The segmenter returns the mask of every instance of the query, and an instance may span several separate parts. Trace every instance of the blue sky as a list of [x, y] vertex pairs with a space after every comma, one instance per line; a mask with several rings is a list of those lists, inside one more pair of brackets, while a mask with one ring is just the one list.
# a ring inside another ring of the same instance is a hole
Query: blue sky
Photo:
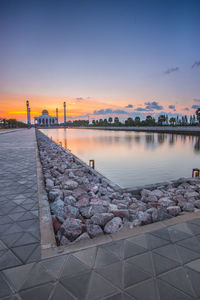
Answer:
[[80, 107], [80, 114], [90, 112], [95, 103], [103, 103], [95, 110], [108, 108], [123, 109], [130, 104], [128, 111], [136, 111], [141, 108], [145, 109], [145, 103], [157, 102], [159, 106], [163, 106], [163, 111], [171, 111], [169, 105], [175, 105], [176, 110], [182, 114], [186, 106], [192, 114], [192, 106], [200, 104], [200, 0], [173, 0], [104, 1], [88, 0], [82, 1], [48, 1], [0, 0], [0, 32], [1, 36], [0, 59], [0, 94], [3, 107], [0, 112], [6, 110], [5, 102], [9, 95], [11, 103], [15, 106], [18, 97], [30, 98], [37, 111], [39, 104], [48, 107], [48, 97], [54, 98], [56, 103], [65, 99], [72, 101], [77, 98], [86, 99], [84, 112]]

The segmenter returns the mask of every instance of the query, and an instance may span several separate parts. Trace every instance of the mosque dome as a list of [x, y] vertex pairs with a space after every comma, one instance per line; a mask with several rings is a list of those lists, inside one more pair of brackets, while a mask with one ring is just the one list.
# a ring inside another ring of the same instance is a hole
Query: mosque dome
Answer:
[[48, 115], [48, 112], [45, 108], [42, 112], [42, 115]]

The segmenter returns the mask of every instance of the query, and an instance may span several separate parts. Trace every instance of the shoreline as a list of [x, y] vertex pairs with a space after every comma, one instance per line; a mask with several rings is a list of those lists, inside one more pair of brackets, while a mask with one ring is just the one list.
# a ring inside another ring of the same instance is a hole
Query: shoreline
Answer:
[[183, 126], [179, 127], [166, 126], [144, 127], [118, 127], [114, 126], [98, 127], [70, 127], [60, 126], [58, 127], [54, 126], [51, 127], [38, 127], [35, 129], [78, 129], [97, 130], [101, 130], [120, 131], [126, 131], [143, 132], [162, 133], [177, 134], [181, 134], [194, 135], [199, 136], [200, 134], [200, 127], [196, 127], [192, 126], [184, 127]]
[[46, 189], [49, 201], [56, 238], [58, 245], [68, 245], [85, 240], [90, 241], [94, 238], [101, 236], [107, 236], [114, 233], [128, 231], [140, 226], [166, 220], [190, 212], [199, 211], [200, 205], [200, 194], [199, 179], [186, 178], [133, 188], [122, 188], [110, 181], [106, 177], [92, 169], [70, 152], [63, 148], [40, 131], [36, 133], [41, 162], [43, 167], [43, 173], [46, 184]]

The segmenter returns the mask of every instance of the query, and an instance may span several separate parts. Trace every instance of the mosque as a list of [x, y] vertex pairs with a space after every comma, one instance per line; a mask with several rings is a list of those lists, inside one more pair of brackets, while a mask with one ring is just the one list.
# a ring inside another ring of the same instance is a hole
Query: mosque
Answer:
[[42, 112], [42, 115], [34, 118], [35, 124], [39, 126], [47, 126], [47, 127], [49, 126], [58, 125], [58, 114], [56, 109], [56, 117], [54, 117], [50, 116], [47, 110], [45, 108]]
[[[48, 110], [44, 109], [42, 112], [42, 115], [38, 116], [39, 117], [34, 117], [34, 121], [35, 125], [40, 127], [41, 126], [49, 127], [52, 126], [59, 125], [58, 114], [58, 108], [56, 108], [56, 117], [49, 115]], [[27, 109], [27, 123], [30, 127], [31, 125], [31, 116], [30, 114], [31, 110], [29, 106], [29, 102], [27, 99], [26, 103]], [[66, 102], [63, 103], [64, 107], [64, 125], [66, 125]]]

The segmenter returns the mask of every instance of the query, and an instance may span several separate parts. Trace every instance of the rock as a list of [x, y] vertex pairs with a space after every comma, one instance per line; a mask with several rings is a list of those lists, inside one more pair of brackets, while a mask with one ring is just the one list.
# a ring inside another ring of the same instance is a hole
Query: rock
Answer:
[[73, 190], [77, 188], [78, 187], [78, 183], [76, 181], [72, 180], [68, 180], [64, 182], [63, 185], [65, 189]]
[[58, 221], [55, 217], [52, 217], [52, 221], [55, 233], [57, 233], [60, 228], [62, 224], [62, 223]]
[[95, 194], [97, 194], [98, 190], [99, 192], [99, 188], [96, 184], [95, 186], [90, 187], [90, 191], [91, 191]]
[[61, 196], [61, 191], [59, 190], [51, 190], [49, 193], [48, 197], [50, 201], [54, 201], [58, 196]]
[[147, 196], [151, 195], [151, 191], [146, 189], [143, 189], [141, 192], [141, 196], [144, 197], [149, 197]]
[[75, 206], [80, 208], [81, 207], [85, 207], [89, 205], [89, 197], [87, 196], [82, 196], [80, 200], [75, 203]]
[[59, 211], [64, 210], [64, 202], [59, 198], [57, 198], [54, 202], [50, 204], [51, 211], [56, 215], [58, 211], [61, 212]]
[[115, 217], [107, 223], [104, 228], [104, 232], [107, 233], [112, 233], [116, 232], [120, 230], [122, 226], [122, 219], [119, 217]]
[[127, 209], [116, 209], [118, 210], [113, 210], [112, 212], [116, 217], [127, 218], [128, 220], [129, 216], [129, 210]]
[[73, 190], [73, 194], [72, 195], [77, 199], [79, 199], [84, 196], [87, 196], [87, 192], [82, 188], [79, 187]]
[[65, 220], [65, 221], [62, 225], [60, 229], [61, 233], [70, 240], [75, 240], [82, 232], [82, 224], [81, 220], [72, 218], [69, 218]]
[[84, 240], [89, 240], [90, 238], [90, 237], [87, 232], [85, 232], [79, 236], [74, 242], [78, 242]]
[[92, 215], [93, 215], [97, 213], [106, 213], [108, 211], [108, 207], [100, 205], [95, 204], [95, 205], [90, 206], [92, 207]]
[[80, 208], [80, 212], [82, 216], [88, 219], [92, 217], [93, 213], [93, 211], [91, 206], [86, 206], [88, 207], [82, 207]]
[[167, 197], [162, 197], [164, 198], [160, 198], [158, 201], [159, 204], [164, 207], [174, 206], [176, 203]]
[[177, 216], [179, 214], [181, 210], [179, 206], [169, 206], [168, 208], [167, 206], [167, 211], [169, 215], [173, 216]]
[[183, 211], [192, 212], [194, 211], [194, 204], [189, 202], [186, 202], [183, 207], [183, 209], [182, 207]]
[[135, 210], [139, 207], [137, 203], [132, 203], [129, 207], [129, 209], [134, 210]]
[[46, 186], [48, 189], [54, 187], [54, 183], [51, 179], [47, 178], [46, 181]]
[[95, 224], [102, 226], [103, 226], [115, 216], [111, 213], [96, 213], [96, 214], [92, 216], [91, 221]]
[[79, 209], [73, 206], [69, 205], [68, 205], [65, 207], [66, 217], [74, 218], [76, 219], [78, 217], [79, 213]]
[[60, 245], [62, 245], [62, 246], [70, 244], [70, 240], [68, 239], [64, 236], [62, 236], [60, 240]]
[[93, 238], [99, 236], [97, 235], [101, 235], [103, 232], [103, 231], [99, 225], [92, 224], [88, 224], [87, 227], [87, 231], [90, 237], [91, 236]]
[[64, 203], [67, 205], [75, 205], [76, 201], [76, 199], [71, 195], [67, 196], [64, 198]]
[[150, 202], [154, 202], [154, 203], [158, 201], [158, 198], [154, 195], [150, 195], [148, 196], [143, 198], [142, 196], [142, 201], [144, 202], [148, 202], [146, 203]]
[[194, 206], [199, 209], [200, 209], [200, 200], [197, 200], [194, 202]]
[[194, 191], [192, 192], [186, 192], [184, 195], [185, 198], [189, 200], [191, 198], [199, 199], [200, 197], [199, 193]]
[[140, 221], [142, 225], [144, 225], [152, 223], [152, 220], [151, 215], [146, 212], [139, 211], [137, 215], [138, 220]]
[[156, 190], [151, 191], [151, 195], [156, 196], [158, 198], [159, 198], [163, 197], [164, 193], [160, 190], [156, 189]]
[[92, 200], [91, 198], [90, 204], [92, 205], [96, 205], [109, 206], [108, 202], [105, 200], [93, 198]]

